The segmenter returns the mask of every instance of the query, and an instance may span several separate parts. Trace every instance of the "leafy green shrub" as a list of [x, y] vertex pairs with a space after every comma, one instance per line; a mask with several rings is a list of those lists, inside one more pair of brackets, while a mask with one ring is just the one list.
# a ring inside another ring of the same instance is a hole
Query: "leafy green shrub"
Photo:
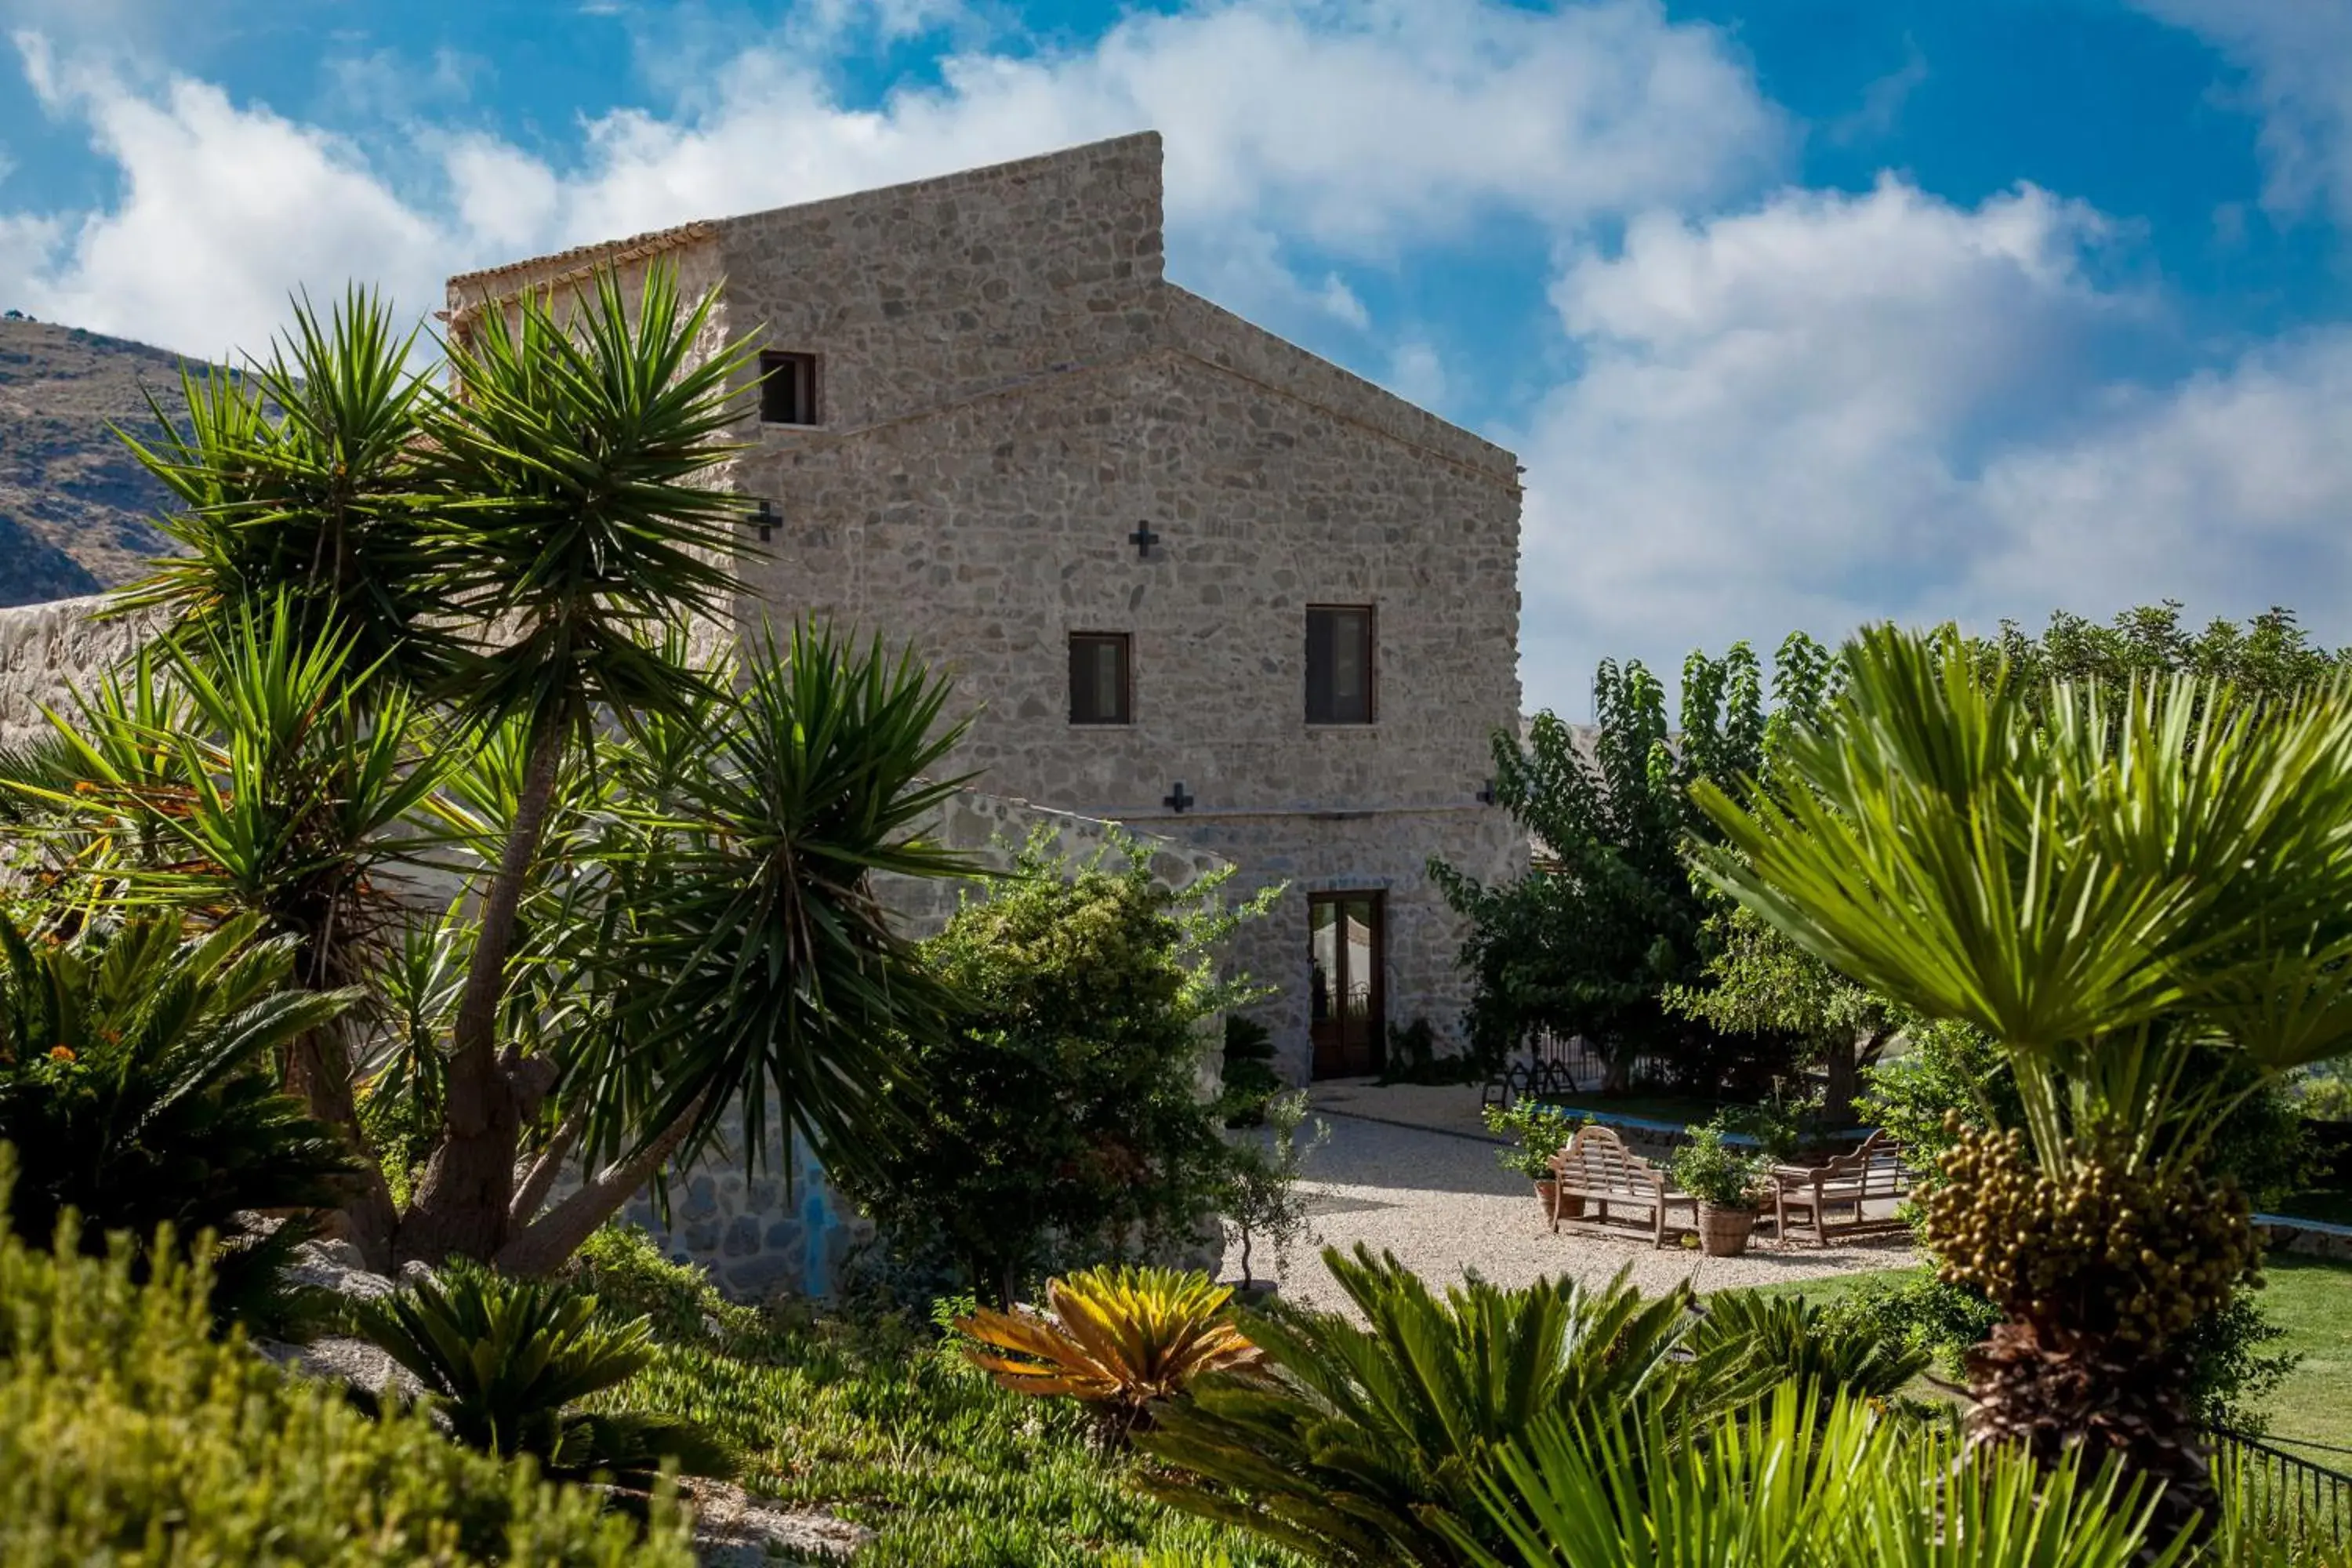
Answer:
[[1846, 1332], [1927, 1354], [1945, 1377], [1965, 1376], [1963, 1359], [1968, 1350], [1983, 1341], [1999, 1320], [1998, 1310], [1982, 1297], [1964, 1288], [1940, 1281], [1931, 1265], [1905, 1274], [1891, 1281], [1874, 1280], [1822, 1307], [1826, 1320]]
[[564, 1276], [574, 1288], [594, 1298], [607, 1321], [619, 1323], [646, 1319], [656, 1343], [674, 1346], [709, 1344], [726, 1349], [758, 1338], [771, 1327], [771, 1313], [726, 1300], [703, 1267], [666, 1258], [644, 1230], [615, 1221], [593, 1234], [574, 1257]]
[[1388, 1025], [1381, 1070], [1377, 1080], [1380, 1084], [1450, 1085], [1478, 1081], [1490, 1068], [1471, 1051], [1444, 1056], [1436, 1055], [1436, 1032], [1426, 1017], [1416, 1017], [1408, 1026]]
[[1757, 1189], [1768, 1163], [1760, 1154], [1739, 1152], [1727, 1142], [1721, 1118], [1688, 1131], [1685, 1142], [1675, 1150], [1669, 1164], [1675, 1184], [1709, 1207], [1728, 1209], [1753, 1208], [1757, 1205]]
[[2352, 1079], [2333, 1069], [2309, 1069], [2293, 1084], [2294, 1104], [2300, 1114], [2307, 1120], [2336, 1122], [2352, 1121]]
[[168, 1223], [184, 1247], [205, 1231], [216, 1237], [215, 1307], [224, 1316], [256, 1317], [279, 1328], [288, 1316], [277, 1274], [310, 1226], [299, 1217], [269, 1229], [252, 1221], [254, 1213], [331, 1207], [353, 1163], [341, 1140], [272, 1087], [271, 1055], [339, 1016], [352, 997], [290, 989], [291, 942], [254, 941], [257, 921], [238, 918], [201, 935], [186, 936], [176, 915], [85, 922], [72, 939], [22, 930], [0, 915], [0, 1140], [16, 1148], [18, 1177], [6, 1214], [9, 1227], [31, 1246], [47, 1246], [67, 1209], [79, 1214], [82, 1247], [98, 1256], [121, 1233], [137, 1253]]
[[1391, 1256], [1376, 1260], [1360, 1244], [1352, 1258], [1328, 1248], [1323, 1260], [1363, 1320], [1279, 1303], [1239, 1315], [1243, 1331], [1265, 1352], [1266, 1375], [1202, 1380], [1138, 1445], [1170, 1468], [1138, 1478], [1150, 1494], [1327, 1563], [1368, 1568], [1402, 1563], [1448, 1567], [1470, 1561], [1461, 1537], [1498, 1548], [1503, 1537], [1486, 1521], [1477, 1489], [1496, 1449], [1548, 1420], [1636, 1421], [1654, 1409], [1675, 1430], [1754, 1396], [1762, 1382], [1744, 1370], [1745, 1352], [1702, 1346], [1685, 1357], [1692, 1297], [1685, 1287], [1649, 1300], [1619, 1279], [1598, 1289], [1563, 1279], [1507, 1291], [1474, 1279], [1439, 1297]]
[[1202, 1023], [1255, 993], [1215, 977], [1215, 953], [1239, 921], [1261, 910], [1270, 893], [1236, 910], [1223, 908], [1218, 874], [1174, 892], [1153, 882], [1147, 855], [1122, 839], [1073, 869], [1039, 839], [1024, 849], [1013, 878], [966, 906], [922, 949], [932, 972], [958, 1001], [942, 1034], [909, 1042], [891, 1098], [904, 1109], [905, 1131], [835, 1177], [901, 1253], [943, 1252], [983, 1297], [1001, 1306], [1063, 1258], [1088, 1265], [1191, 1243], [1214, 1208], [1225, 1165], [1217, 1110], [1201, 1095]]
[[734, 1457], [687, 1421], [654, 1415], [616, 1415], [572, 1409], [578, 1402], [631, 1378], [653, 1360], [651, 1326], [644, 1318], [619, 1326], [599, 1319], [597, 1299], [552, 1281], [509, 1279], [476, 1266], [452, 1263], [438, 1279], [420, 1279], [392, 1297], [360, 1302], [352, 1309], [360, 1331], [423, 1383], [455, 1439], [470, 1447], [502, 1457], [530, 1454], [548, 1474], [583, 1479], [601, 1473], [641, 1490], [650, 1486], [665, 1461], [695, 1474], [723, 1476], [734, 1473]]
[[1508, 1106], [1482, 1106], [1482, 1118], [1489, 1132], [1517, 1140], [1511, 1146], [1497, 1150], [1497, 1160], [1504, 1167], [1536, 1181], [1550, 1177], [1549, 1160], [1568, 1145], [1580, 1126], [1591, 1124], [1595, 1119], [1589, 1114], [1576, 1118], [1564, 1109], [1522, 1096]]
[[1307, 1118], [1307, 1096], [1300, 1091], [1268, 1100], [1263, 1114], [1269, 1129], [1264, 1147], [1245, 1137], [1231, 1141], [1218, 1205], [1227, 1228], [1240, 1244], [1244, 1284], [1253, 1284], [1253, 1248], [1261, 1242], [1271, 1247], [1277, 1274], [1287, 1270], [1290, 1249], [1307, 1232], [1308, 1214], [1298, 1183], [1305, 1154], [1329, 1139], [1329, 1125], [1319, 1119], [1303, 1148], [1298, 1135]]
[[0, 1237], [0, 1560], [12, 1563], [231, 1563], [266, 1568], [458, 1568], [494, 1562], [546, 1568], [688, 1568], [694, 1560], [665, 1489], [654, 1499], [648, 1527], [605, 1513], [591, 1493], [541, 1481], [530, 1460], [504, 1463], [453, 1446], [419, 1415], [368, 1420], [330, 1386], [291, 1379], [250, 1352], [238, 1337], [212, 1340], [207, 1271], [159, 1247], [147, 1279], [136, 1279], [127, 1242], [104, 1259], [80, 1255], [70, 1234], [54, 1254], [33, 1253], [13, 1237]]
[[1283, 1089], [1282, 1079], [1271, 1064], [1275, 1054], [1270, 1028], [1258, 1020], [1238, 1014], [1230, 1014], [1225, 1017], [1219, 1103], [1226, 1128], [1241, 1128], [1262, 1124], [1265, 1104]]

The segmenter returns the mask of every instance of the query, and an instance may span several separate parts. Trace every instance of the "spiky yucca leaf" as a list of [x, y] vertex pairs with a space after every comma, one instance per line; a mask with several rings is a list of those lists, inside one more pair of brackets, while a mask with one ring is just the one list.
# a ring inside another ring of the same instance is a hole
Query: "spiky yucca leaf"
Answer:
[[1117, 1431], [1129, 1431], [1148, 1418], [1152, 1406], [1181, 1395], [1197, 1376], [1255, 1366], [1260, 1353], [1229, 1319], [1230, 1288], [1214, 1285], [1202, 1274], [1160, 1268], [1119, 1267], [1080, 1271], [1048, 1284], [1050, 1317], [983, 1309], [956, 1325], [973, 1341], [966, 1355], [1004, 1386], [1024, 1394], [1072, 1397], [1101, 1408]]

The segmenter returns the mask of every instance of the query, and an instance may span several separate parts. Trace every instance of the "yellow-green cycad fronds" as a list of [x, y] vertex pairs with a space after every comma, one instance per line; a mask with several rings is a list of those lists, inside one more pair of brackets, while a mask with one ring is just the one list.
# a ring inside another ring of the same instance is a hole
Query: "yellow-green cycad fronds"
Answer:
[[1031, 1395], [1071, 1397], [1101, 1408], [1118, 1431], [1130, 1430], [1158, 1403], [1180, 1396], [1197, 1376], [1254, 1366], [1260, 1353], [1229, 1319], [1230, 1290], [1200, 1274], [1162, 1268], [1118, 1267], [1083, 1270], [1047, 1284], [1050, 1317], [982, 1310], [956, 1326], [973, 1341], [966, 1355], [1006, 1388]]

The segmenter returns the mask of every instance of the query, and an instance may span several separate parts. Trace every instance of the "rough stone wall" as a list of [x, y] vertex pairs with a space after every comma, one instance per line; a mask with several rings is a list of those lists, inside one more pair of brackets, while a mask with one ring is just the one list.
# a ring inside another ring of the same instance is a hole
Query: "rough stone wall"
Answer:
[[[1139, 352], [1158, 340], [1161, 236], [1159, 137], [1147, 133], [896, 187], [726, 220], [717, 226], [730, 319], [741, 331], [764, 330], [768, 347], [819, 355], [821, 439]], [[803, 438], [803, 431], [750, 426], [745, 436], [772, 446]]]
[[54, 732], [42, 712], [44, 707], [70, 715], [73, 689], [89, 690], [100, 677], [124, 661], [152, 635], [158, 619], [152, 614], [101, 618], [98, 613], [106, 599], [98, 595], [0, 609], [0, 745], [16, 746], [47, 737]]
[[[952, 764], [979, 771], [988, 791], [1131, 823], [1233, 858], [1244, 888], [1286, 880], [1291, 889], [1274, 919], [1244, 931], [1235, 954], [1254, 976], [1283, 991], [1265, 1009], [1286, 1074], [1307, 1076], [1307, 892], [1378, 887], [1388, 893], [1388, 1014], [1456, 1036], [1467, 984], [1454, 961], [1461, 931], [1426, 883], [1423, 863], [1436, 854], [1486, 877], [1523, 863], [1524, 847], [1501, 810], [1479, 805], [1492, 728], [1516, 721], [1517, 489], [1491, 470], [1433, 456], [1363, 422], [1182, 353], [1162, 351], [1033, 384], [1016, 396], [971, 399], [838, 439], [816, 433], [746, 456], [736, 476], [751, 493], [775, 498], [784, 519], [770, 558], [750, 563], [753, 613], [813, 613], [901, 638], [956, 679], [959, 710], [981, 710]], [[1376, 608], [1377, 722], [1368, 726], [1308, 726], [1304, 718], [1305, 607], [1310, 604], [1370, 604]], [[1068, 722], [1066, 637], [1074, 631], [1124, 632], [1133, 637], [1134, 724], [1077, 727]], [[1150, 561], [1127, 538], [1142, 519], [1161, 537]], [[1178, 816], [1160, 804], [1181, 778], [1196, 806]]]
[[[1287, 1076], [1307, 1077], [1307, 893], [1378, 888], [1387, 893], [1387, 1015], [1456, 1039], [1468, 984], [1454, 961], [1462, 931], [1425, 879], [1433, 854], [1488, 878], [1524, 865], [1526, 847], [1500, 810], [1478, 805], [1493, 728], [1517, 722], [1518, 471], [1513, 455], [1250, 324], [1162, 278], [1160, 141], [1145, 133], [947, 177], [713, 223], [655, 242], [715, 263], [725, 282], [729, 327], [820, 362], [815, 426], [744, 425], [728, 481], [779, 510], [770, 554], [749, 562], [744, 622], [810, 613], [913, 643], [982, 710], [954, 761], [994, 794], [1129, 822], [1235, 858], [1243, 888], [1288, 883], [1277, 912], [1237, 939], [1237, 961], [1281, 994], [1265, 1007]], [[1314, 603], [1375, 606], [1379, 717], [1370, 727], [1312, 727], [1304, 722], [1304, 609]], [[1118, 728], [1068, 724], [1066, 637], [1083, 630], [1131, 636], [1136, 722]], [[577, 254], [501, 273], [499, 288], [580, 270]], [[1160, 804], [1181, 779], [1196, 808], [1178, 817]], [[1148, 562], [1128, 540], [1139, 521], [1160, 536]]]

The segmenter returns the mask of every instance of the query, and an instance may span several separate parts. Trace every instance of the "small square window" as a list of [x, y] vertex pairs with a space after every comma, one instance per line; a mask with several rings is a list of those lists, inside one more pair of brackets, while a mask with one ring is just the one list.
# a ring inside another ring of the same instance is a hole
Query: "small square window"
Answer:
[[1306, 719], [1309, 724], [1369, 724], [1374, 721], [1374, 615], [1371, 606], [1311, 606], [1307, 610]]
[[1070, 637], [1070, 721], [1074, 724], [1128, 724], [1131, 722], [1131, 637], [1126, 634], [1080, 633]]
[[761, 354], [761, 416], [763, 423], [804, 426], [817, 425], [817, 357], [813, 353], [769, 352]]

